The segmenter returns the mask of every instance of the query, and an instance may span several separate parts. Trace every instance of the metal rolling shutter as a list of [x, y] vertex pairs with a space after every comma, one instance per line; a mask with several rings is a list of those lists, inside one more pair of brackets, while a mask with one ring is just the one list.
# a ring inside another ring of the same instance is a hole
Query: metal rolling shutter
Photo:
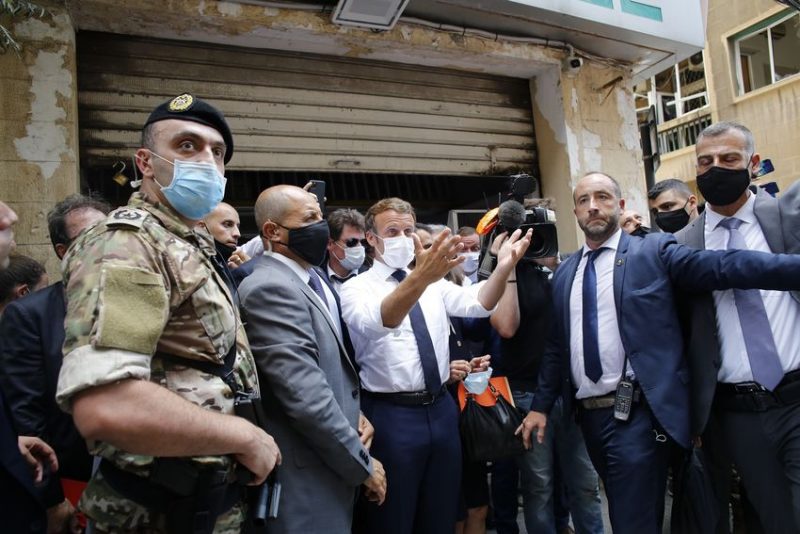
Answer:
[[228, 168], [232, 170], [349, 172], [458, 175], [501, 174], [516, 170], [535, 171], [537, 166], [528, 81], [443, 69], [336, 57], [143, 38], [81, 31], [78, 36], [79, 119], [82, 166], [95, 167], [128, 158], [139, 144], [140, 128], [149, 112], [168, 97], [189, 91], [219, 106], [229, 119], [236, 141], [236, 153]]

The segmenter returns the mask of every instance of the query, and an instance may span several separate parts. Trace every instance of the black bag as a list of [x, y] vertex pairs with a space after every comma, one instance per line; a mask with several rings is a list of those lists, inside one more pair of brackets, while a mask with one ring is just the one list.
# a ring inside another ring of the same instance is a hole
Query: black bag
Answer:
[[690, 451], [687, 451], [680, 467], [674, 469], [673, 476], [673, 504], [671, 514], [671, 533], [676, 534], [703, 534], [715, 532], [719, 519], [719, 512], [712, 482], [705, 464], [705, 459], [702, 449], [694, 448]]
[[521, 435], [517, 437], [514, 433], [522, 422], [523, 418], [522, 414], [501, 395], [490, 382], [489, 387], [496, 400], [495, 404], [490, 407], [479, 405], [472, 394], [467, 394], [465, 405], [460, 417], [460, 432], [463, 449], [469, 461], [478, 462], [492, 461], [521, 454], [525, 451]]

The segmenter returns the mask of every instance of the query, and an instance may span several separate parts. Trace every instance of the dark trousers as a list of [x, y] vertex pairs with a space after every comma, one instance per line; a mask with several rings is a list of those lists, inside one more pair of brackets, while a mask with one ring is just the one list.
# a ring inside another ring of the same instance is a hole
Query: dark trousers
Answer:
[[749, 499], [755, 508], [765, 531], [771, 533], [800, 533], [800, 404], [769, 409], [764, 412], [744, 412], [716, 409], [714, 414], [719, 420], [722, 437], [741, 477]]
[[580, 411], [580, 421], [590, 458], [604, 485], [608, 501], [611, 524], [614, 534], [658, 534], [662, 532], [667, 471], [669, 461], [670, 441], [658, 428], [646, 402], [634, 406], [628, 422], [619, 422], [613, 418], [613, 408]]
[[497, 534], [519, 534], [519, 528], [517, 522], [517, 517], [519, 509], [518, 503], [520, 474], [515, 458], [509, 458], [493, 462], [491, 473], [491, 492], [494, 526]]
[[461, 473], [461, 449], [458, 425], [458, 409], [451, 396], [444, 394], [430, 406], [404, 406], [366, 395], [362, 399], [362, 410], [376, 430], [370, 453], [383, 464], [387, 477], [387, 497], [382, 506], [369, 503], [363, 508], [365, 531], [371, 534], [439, 534], [454, 532], [456, 521]]

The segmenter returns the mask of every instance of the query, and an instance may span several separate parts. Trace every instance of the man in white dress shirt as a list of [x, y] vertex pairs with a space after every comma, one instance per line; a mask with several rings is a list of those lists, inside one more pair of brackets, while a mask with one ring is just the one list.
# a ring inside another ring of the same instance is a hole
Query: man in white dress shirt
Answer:
[[[451, 236], [449, 229], [438, 235], [430, 248], [424, 250], [415, 232], [415, 212], [410, 204], [398, 198], [387, 198], [373, 205], [366, 214], [366, 238], [375, 251], [375, 262], [372, 268], [341, 287], [342, 312], [353, 342], [363, 387], [362, 410], [376, 428], [371, 454], [383, 463], [391, 486], [383, 506], [367, 505], [363, 517], [367, 533], [438, 534], [452, 532], [455, 525], [461, 462], [457, 406], [443, 388], [449, 378], [448, 315], [466, 317], [488, 316], [504, 292], [508, 276], [529, 245], [530, 233], [521, 239], [517, 231], [499, 251], [497, 268], [487, 281], [465, 288], [443, 280], [444, 275], [464, 259], [457, 254], [463, 249], [460, 236]], [[405, 268], [416, 256], [416, 265], [413, 272]], [[467, 374], [463, 372], [454, 379], [463, 379]]]

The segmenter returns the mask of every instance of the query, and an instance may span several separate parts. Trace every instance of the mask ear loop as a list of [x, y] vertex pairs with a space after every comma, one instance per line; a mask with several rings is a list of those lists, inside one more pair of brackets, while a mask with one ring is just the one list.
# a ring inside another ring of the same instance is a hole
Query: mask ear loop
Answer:
[[136, 178], [129, 183], [133, 189], [137, 189], [141, 186], [142, 182], [142, 178], [139, 178], [138, 172], [138, 168], [136, 164], [136, 155], [132, 156], [132, 165], [134, 172], [134, 178]]

